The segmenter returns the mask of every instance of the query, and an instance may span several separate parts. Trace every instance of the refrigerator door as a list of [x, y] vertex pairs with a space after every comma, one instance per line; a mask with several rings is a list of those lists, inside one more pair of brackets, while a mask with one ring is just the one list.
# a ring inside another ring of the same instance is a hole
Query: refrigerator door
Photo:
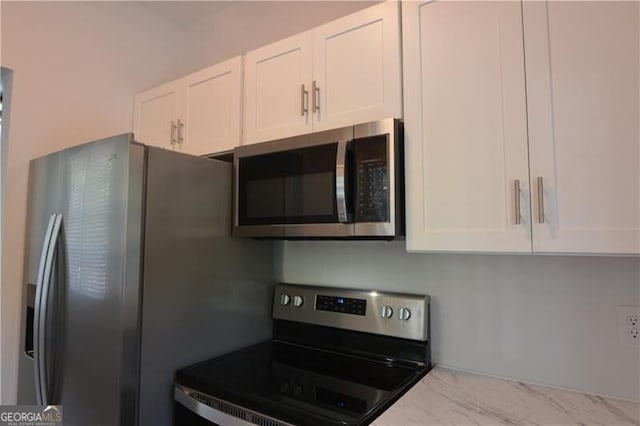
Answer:
[[[139, 289], [140, 252], [144, 163], [144, 147], [132, 143], [132, 135], [127, 134], [68, 149], [46, 158], [34, 161], [32, 174], [27, 269], [28, 284], [38, 280], [35, 256], [39, 256], [43, 224], [54, 214], [58, 230], [50, 235], [50, 255], [45, 257], [45, 272], [49, 271], [50, 280], [44, 279], [45, 285], [35, 293], [45, 307], [42, 313], [44, 333], [38, 333], [38, 321], [33, 320], [35, 335], [39, 334], [43, 356], [39, 362], [40, 374], [47, 379], [40, 387], [44, 395], [38, 402], [45, 404], [63, 404], [65, 425], [114, 425], [119, 423], [122, 405], [123, 333], [125, 329], [127, 298], [126, 286]], [[30, 392], [38, 393], [22, 385], [21, 404], [30, 401]], [[20, 369], [26, 383], [27, 369]], [[32, 372], [30, 381], [37, 382]]]
[[179, 368], [270, 338], [273, 277], [272, 242], [231, 238], [232, 215], [231, 164], [148, 147], [147, 201], [145, 228], [144, 263], [140, 380], [140, 401], [139, 422], [140, 426], [162, 426], [171, 424], [174, 374]]
[[[61, 152], [61, 165], [63, 172], [62, 210], [67, 251], [66, 320], [61, 402], [64, 407], [64, 425], [117, 425], [120, 421], [123, 381], [123, 335], [128, 315], [125, 311], [127, 304], [125, 298], [127, 286], [138, 287], [139, 273], [128, 281], [127, 268], [130, 261], [134, 269], [139, 267], [141, 234], [129, 233], [130, 220], [141, 222], [141, 204], [144, 164], [144, 147], [132, 143], [133, 135], [121, 135]], [[137, 245], [137, 254], [129, 259], [124, 253], [135, 253]]]

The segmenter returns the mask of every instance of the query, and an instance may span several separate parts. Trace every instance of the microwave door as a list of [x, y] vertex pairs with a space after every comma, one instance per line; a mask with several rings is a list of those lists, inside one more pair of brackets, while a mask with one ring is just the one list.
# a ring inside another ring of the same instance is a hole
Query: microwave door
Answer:
[[347, 140], [339, 142], [308, 146], [237, 158], [237, 203], [235, 235], [240, 236], [286, 238], [301, 238], [342, 236], [347, 237], [353, 235], [353, 226], [345, 224], [348, 220], [346, 188], [345, 162]]

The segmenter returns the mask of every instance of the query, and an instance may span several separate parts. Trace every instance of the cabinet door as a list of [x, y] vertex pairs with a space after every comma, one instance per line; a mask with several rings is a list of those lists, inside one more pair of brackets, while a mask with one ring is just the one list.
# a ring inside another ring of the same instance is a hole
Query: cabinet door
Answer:
[[[407, 250], [505, 252], [526, 252], [531, 251], [529, 201], [528, 162], [521, 8], [520, 2], [405, 2], [403, 6], [403, 30], [407, 220]], [[517, 180], [521, 190], [516, 195], [515, 186]], [[520, 213], [516, 222], [517, 205]]]
[[134, 132], [137, 141], [150, 145], [170, 149], [175, 145], [177, 134], [177, 120], [178, 106], [180, 95], [180, 87], [178, 82], [171, 82], [136, 95], [134, 101]]
[[179, 145], [180, 149], [190, 154], [199, 155], [209, 154], [231, 150], [240, 144], [241, 132], [242, 59], [240, 56], [189, 75], [181, 80], [184, 89], [184, 110], [180, 115], [184, 124], [184, 129], [181, 135], [184, 139]]
[[319, 107], [314, 113], [314, 130], [322, 130], [391, 117], [402, 118], [402, 99], [399, 3], [390, 1], [369, 8], [321, 26], [313, 30], [313, 47], [314, 51], [313, 70], [313, 77], [318, 91], [312, 97]]
[[[543, 252], [608, 253], [640, 253], [640, 157], [638, 124], [640, 120], [639, 106], [639, 24], [640, 14], [638, 2], [525, 2], [524, 17], [531, 167], [534, 211], [533, 250]], [[542, 192], [537, 192], [540, 177]]]
[[312, 63], [312, 39], [311, 32], [306, 32], [250, 52], [245, 56], [245, 99], [244, 142], [251, 143], [311, 132], [312, 126], [309, 110]]

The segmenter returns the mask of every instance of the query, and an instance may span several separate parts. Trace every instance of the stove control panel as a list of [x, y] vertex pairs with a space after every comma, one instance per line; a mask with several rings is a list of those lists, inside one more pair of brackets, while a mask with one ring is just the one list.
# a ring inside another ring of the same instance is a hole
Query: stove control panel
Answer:
[[430, 298], [426, 295], [407, 294], [339, 288], [323, 287], [281, 283], [276, 286], [273, 308], [273, 318], [325, 326], [424, 341], [429, 340], [429, 308]]
[[366, 314], [366, 299], [357, 299], [342, 297], [321, 295], [317, 295], [316, 300], [316, 310], [321, 310], [363, 316]]

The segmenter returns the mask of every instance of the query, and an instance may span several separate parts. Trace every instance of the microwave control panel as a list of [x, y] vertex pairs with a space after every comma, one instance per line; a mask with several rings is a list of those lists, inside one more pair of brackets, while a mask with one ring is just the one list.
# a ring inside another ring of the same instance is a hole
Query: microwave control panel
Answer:
[[356, 140], [354, 144], [354, 152], [356, 172], [356, 208], [355, 215], [356, 222], [385, 222], [389, 220], [389, 181], [387, 145], [388, 135], [381, 135]]

